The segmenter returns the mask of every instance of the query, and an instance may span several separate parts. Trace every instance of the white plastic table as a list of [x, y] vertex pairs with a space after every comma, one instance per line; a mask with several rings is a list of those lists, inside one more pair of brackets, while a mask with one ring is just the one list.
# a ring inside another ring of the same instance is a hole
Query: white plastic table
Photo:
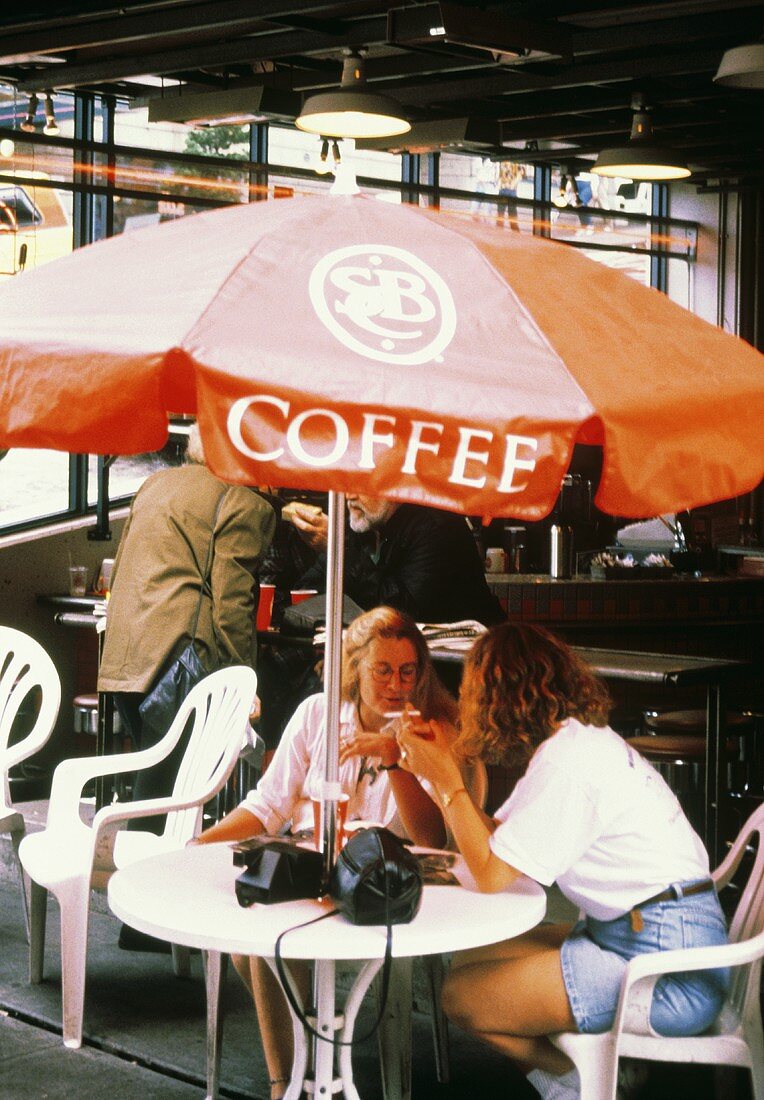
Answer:
[[[241, 869], [233, 866], [231, 849], [226, 843], [193, 847], [152, 857], [115, 872], [108, 886], [109, 905], [116, 916], [144, 933], [207, 952], [207, 1100], [217, 1097], [219, 1066], [219, 1008], [221, 953], [260, 955], [272, 963], [277, 935], [332, 908], [330, 901], [302, 900], [267, 906], [239, 907], [233, 885]], [[543, 920], [546, 903], [545, 893], [537, 883], [523, 877], [507, 892], [488, 895], [469, 888], [469, 874], [459, 860], [455, 870], [464, 886], [425, 886], [420, 911], [411, 923], [393, 927], [393, 957], [409, 957], [454, 951], [492, 943], [523, 933]], [[318, 1005], [311, 1024], [320, 1033], [349, 1042], [365, 992], [382, 965], [385, 952], [386, 928], [354, 926], [338, 915], [291, 934], [282, 941], [283, 958], [315, 960]], [[348, 1100], [360, 1100], [352, 1076], [351, 1047], [316, 1041], [314, 1076], [307, 1082], [309, 1042], [304, 1027], [293, 1013], [294, 1057], [291, 1080], [284, 1100], [297, 1100], [306, 1084], [314, 1095], [329, 1098], [340, 1089]], [[365, 960], [350, 990], [342, 1013], [335, 1014], [335, 963], [340, 960]]]

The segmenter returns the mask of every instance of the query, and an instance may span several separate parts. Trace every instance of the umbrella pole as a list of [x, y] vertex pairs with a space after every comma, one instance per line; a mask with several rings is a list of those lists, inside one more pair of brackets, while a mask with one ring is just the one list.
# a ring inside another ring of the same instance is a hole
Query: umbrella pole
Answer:
[[[329, 491], [326, 602], [326, 630], [324, 670], [324, 692], [326, 696], [326, 723], [324, 779], [321, 792], [321, 829], [323, 860], [323, 883], [326, 888], [335, 860], [337, 844], [336, 827], [336, 808], [341, 791], [339, 781], [339, 727], [341, 668], [345, 497], [341, 492]], [[314, 1094], [332, 1097], [334, 1048], [311, 1039], [308, 1077], [312, 1079]], [[312, 985], [312, 1001], [317, 1022], [334, 1019], [334, 977], [332, 963], [331, 979], [327, 981], [326, 967], [320, 963], [315, 964]]]
[[329, 494], [326, 602], [326, 634], [324, 672], [324, 691], [327, 699], [326, 710], [325, 767], [322, 795], [322, 828], [324, 864], [324, 882], [327, 883], [335, 861], [337, 842], [336, 829], [337, 805], [341, 791], [339, 783], [339, 754], [340, 698], [342, 642], [343, 576], [345, 520], [345, 494], [331, 490]]

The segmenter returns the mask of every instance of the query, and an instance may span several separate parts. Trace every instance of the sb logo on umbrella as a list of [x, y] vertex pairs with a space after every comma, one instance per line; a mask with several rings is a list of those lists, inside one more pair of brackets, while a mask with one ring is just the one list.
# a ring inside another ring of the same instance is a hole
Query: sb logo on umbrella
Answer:
[[428, 265], [408, 251], [394, 246], [368, 244], [347, 246], [330, 252], [316, 264], [310, 276], [309, 293], [315, 311], [326, 328], [345, 346], [370, 359], [395, 364], [419, 364], [438, 359], [453, 337], [456, 327], [456, 311], [452, 295], [444, 280]]

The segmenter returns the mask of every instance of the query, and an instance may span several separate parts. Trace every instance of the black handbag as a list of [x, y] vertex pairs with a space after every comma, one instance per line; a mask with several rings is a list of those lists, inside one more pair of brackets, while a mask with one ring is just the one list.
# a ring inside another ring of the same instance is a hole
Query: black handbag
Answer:
[[353, 923], [363, 925], [384, 924], [387, 931], [379, 1012], [375, 1022], [366, 1034], [346, 1042], [319, 1033], [311, 1026], [293, 994], [285, 972], [281, 951], [281, 942], [293, 929], [288, 929], [277, 938], [275, 945], [275, 963], [285, 996], [303, 1025], [314, 1037], [339, 1046], [365, 1041], [374, 1033], [382, 1019], [388, 995], [392, 957], [392, 928], [394, 924], [408, 923], [415, 917], [421, 902], [423, 880], [418, 861], [397, 837], [384, 827], [374, 826], [354, 833], [340, 851], [330, 877], [329, 892], [336, 904], [336, 909], [298, 927], [304, 927], [340, 913]]
[[145, 745], [154, 745], [167, 733], [181, 705], [192, 688], [220, 666], [217, 662], [212, 668], [205, 665], [196, 649], [195, 636], [205, 590], [209, 587], [209, 579], [213, 553], [214, 531], [222, 502], [225, 496], [224, 491], [218, 502], [213, 521], [205, 568], [200, 589], [199, 598], [191, 630], [191, 640], [169, 664], [139, 706], [139, 711], [142, 721], [141, 741]]
[[382, 827], [372, 827], [355, 832], [340, 851], [330, 878], [329, 891], [339, 910], [351, 923], [362, 925], [383, 924], [390, 925], [410, 922], [418, 911], [422, 893], [422, 876], [418, 861], [394, 834]]
[[[312, 637], [317, 629], [325, 626], [327, 617], [326, 600], [326, 594], [318, 594], [285, 609], [280, 629], [282, 633], [290, 635]], [[342, 618], [343, 626], [347, 626], [363, 613], [363, 609], [348, 596], [343, 596]]]

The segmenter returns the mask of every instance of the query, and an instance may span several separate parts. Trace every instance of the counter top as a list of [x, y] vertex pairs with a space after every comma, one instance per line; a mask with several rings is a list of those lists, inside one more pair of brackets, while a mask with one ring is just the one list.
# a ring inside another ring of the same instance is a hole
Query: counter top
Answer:
[[[675, 573], [671, 571], [669, 576], [645, 576], [643, 572], [633, 577], [626, 576], [606, 579], [613, 584], [623, 581], [630, 583], [648, 584], [653, 583], [676, 583], [698, 585], [741, 584], [762, 579], [748, 576], [726, 575], [706, 575], [699, 577], [686, 573]], [[486, 579], [490, 587], [496, 584], [546, 584], [563, 586], [592, 583], [598, 585], [605, 583], [606, 578], [592, 577], [590, 573], [577, 574], [568, 579], [554, 578], [544, 573], [521, 574], [517, 573], [485, 573]], [[656, 568], [654, 573], [658, 574], [661, 570]]]

